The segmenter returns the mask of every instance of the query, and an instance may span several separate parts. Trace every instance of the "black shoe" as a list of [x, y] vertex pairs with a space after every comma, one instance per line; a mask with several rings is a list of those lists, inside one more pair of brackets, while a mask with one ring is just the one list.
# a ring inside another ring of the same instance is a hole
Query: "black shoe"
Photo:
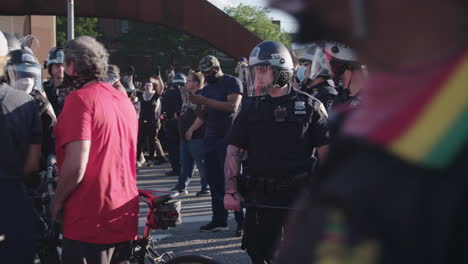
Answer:
[[207, 224], [201, 227], [200, 226], [200, 231], [206, 233], [216, 232], [227, 231], [229, 230], [229, 228], [227, 224], [222, 225], [212, 222], [211, 222]]
[[164, 157], [157, 157], [154, 162], [155, 165], [160, 165], [168, 162], [168, 160]]
[[242, 237], [244, 233], [244, 230], [243, 225], [238, 224], [235, 232], [235, 236], [238, 237]]
[[170, 171], [165, 173], [166, 176], [179, 176], [179, 173], [172, 170]]
[[211, 193], [209, 189], [204, 189], [206, 190], [200, 190], [200, 191], [196, 193], [196, 196], [208, 195], [212, 194]]

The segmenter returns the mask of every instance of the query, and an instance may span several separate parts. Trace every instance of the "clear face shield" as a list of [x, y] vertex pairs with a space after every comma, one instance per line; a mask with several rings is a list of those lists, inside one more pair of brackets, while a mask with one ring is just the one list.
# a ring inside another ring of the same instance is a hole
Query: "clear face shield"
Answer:
[[271, 89], [278, 88], [274, 85], [278, 77], [277, 70], [269, 65], [257, 65], [249, 67], [250, 78], [247, 79], [247, 95], [250, 97], [263, 96], [268, 94]]
[[42, 79], [42, 69], [39, 64], [27, 63], [23, 63], [21, 64], [13, 65], [9, 65], [7, 69], [8, 69], [8, 74], [10, 82], [10, 86], [16, 89], [24, 91], [29, 94], [35, 89], [43, 92]]
[[323, 49], [317, 46], [316, 46], [306, 51], [306, 54], [300, 60], [301, 64], [297, 71], [297, 75], [298, 79], [302, 82], [307, 79], [313, 80], [317, 78], [318, 76], [326, 73], [329, 74], [330, 68], [328, 61], [327, 56]]

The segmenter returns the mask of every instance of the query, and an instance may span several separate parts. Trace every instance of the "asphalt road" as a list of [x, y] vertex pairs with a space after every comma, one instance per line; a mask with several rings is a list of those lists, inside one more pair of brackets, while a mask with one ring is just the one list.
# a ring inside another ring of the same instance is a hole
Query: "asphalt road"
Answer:
[[[237, 225], [231, 212], [229, 216], [229, 221], [230, 231], [214, 233], [200, 233], [199, 228], [211, 220], [211, 196], [205, 196], [197, 197], [196, 192], [200, 190], [200, 178], [196, 172], [188, 189], [189, 195], [180, 195], [177, 199], [182, 200], [182, 223], [176, 227], [166, 230], [154, 230], [151, 234], [159, 252], [173, 251], [176, 256], [198, 254], [209, 256], [224, 264], [248, 264], [250, 261], [246, 253], [240, 249], [240, 238], [233, 235]], [[167, 163], [166, 164], [155, 166], [148, 168], [140, 168], [138, 174], [138, 185], [139, 189], [143, 189], [163, 191], [167, 191], [176, 186], [178, 176], [166, 176], [165, 173], [171, 169]], [[144, 203], [140, 203], [140, 233], [143, 230], [146, 218], [147, 211], [147, 207]]]

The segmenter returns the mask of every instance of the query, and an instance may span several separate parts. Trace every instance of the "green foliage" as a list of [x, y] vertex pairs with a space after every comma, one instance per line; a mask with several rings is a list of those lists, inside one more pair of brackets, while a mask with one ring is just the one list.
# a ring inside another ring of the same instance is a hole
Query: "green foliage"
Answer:
[[273, 40], [278, 41], [289, 47], [291, 46], [291, 42], [292, 40], [290, 35], [286, 33], [281, 31], [280, 25], [273, 23], [272, 19], [268, 17], [270, 10], [266, 8], [257, 7], [246, 5], [241, 4], [236, 7], [226, 7], [224, 11], [242, 25], [263, 40]]
[[[102, 35], [98, 30], [98, 18], [79, 17], [75, 17], [75, 37], [86, 35], [96, 38], [100, 38]], [[56, 19], [57, 45], [64, 46], [67, 40], [67, 17], [58, 16]]]

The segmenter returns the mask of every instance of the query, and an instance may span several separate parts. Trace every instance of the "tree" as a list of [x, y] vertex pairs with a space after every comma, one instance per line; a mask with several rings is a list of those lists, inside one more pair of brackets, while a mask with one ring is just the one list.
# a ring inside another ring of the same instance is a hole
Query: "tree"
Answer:
[[226, 7], [224, 10], [227, 14], [233, 18], [243, 26], [263, 40], [274, 40], [280, 42], [289, 47], [291, 46], [292, 39], [290, 35], [286, 33], [281, 31], [280, 25], [274, 23], [272, 19], [268, 17], [270, 10], [267, 8], [256, 7], [247, 5], [240, 4], [236, 7]]
[[[96, 38], [97, 39], [103, 35], [98, 30], [98, 18], [76, 17], [75, 20], [75, 37], [86, 35]], [[59, 16], [56, 18], [57, 38], [57, 45], [64, 46], [67, 41], [67, 17]]]

